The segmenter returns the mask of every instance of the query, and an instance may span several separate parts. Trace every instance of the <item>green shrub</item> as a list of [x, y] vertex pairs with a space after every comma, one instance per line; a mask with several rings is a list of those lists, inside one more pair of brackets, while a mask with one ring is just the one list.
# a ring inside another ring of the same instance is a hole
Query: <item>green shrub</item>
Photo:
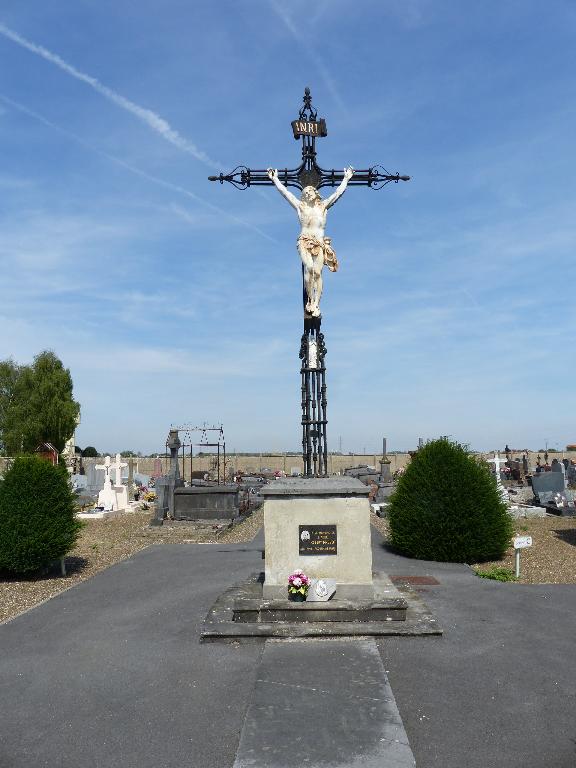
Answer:
[[73, 547], [82, 525], [74, 516], [75, 499], [70, 488], [66, 470], [37, 457], [18, 457], [0, 484], [0, 568], [16, 573], [23, 573], [36, 570], [62, 557]]
[[512, 581], [516, 581], [515, 572], [511, 569], [503, 567], [492, 566], [492, 567], [486, 570], [476, 569], [476, 575], [482, 578], [490, 579], [505, 582]]
[[407, 556], [429, 560], [472, 563], [500, 559], [507, 549], [513, 532], [511, 519], [501, 498], [495, 481], [487, 464], [471, 456], [465, 447], [442, 437], [428, 443], [414, 455], [391, 498], [388, 510], [392, 546]]

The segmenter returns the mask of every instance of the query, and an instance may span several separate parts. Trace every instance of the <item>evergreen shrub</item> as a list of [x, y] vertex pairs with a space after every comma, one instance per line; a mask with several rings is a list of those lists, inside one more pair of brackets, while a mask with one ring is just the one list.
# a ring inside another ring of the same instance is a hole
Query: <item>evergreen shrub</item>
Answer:
[[402, 553], [419, 559], [452, 562], [472, 563], [500, 559], [509, 546], [513, 531], [512, 521], [487, 464], [471, 455], [464, 446], [445, 438], [429, 442], [418, 451], [399, 480], [389, 505], [390, 544]]
[[83, 524], [74, 517], [75, 499], [69, 485], [67, 472], [61, 467], [52, 465], [47, 461], [37, 457], [21, 457], [16, 459], [0, 485], [0, 568], [15, 573], [24, 573], [37, 570], [64, 556], [74, 545]]

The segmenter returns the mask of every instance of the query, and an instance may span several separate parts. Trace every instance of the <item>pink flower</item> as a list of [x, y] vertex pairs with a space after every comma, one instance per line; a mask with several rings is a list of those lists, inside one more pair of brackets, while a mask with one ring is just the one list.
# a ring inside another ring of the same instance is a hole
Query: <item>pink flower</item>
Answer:
[[292, 579], [292, 583], [295, 587], [299, 587], [302, 586], [303, 582], [303, 581], [300, 577], [296, 576]]

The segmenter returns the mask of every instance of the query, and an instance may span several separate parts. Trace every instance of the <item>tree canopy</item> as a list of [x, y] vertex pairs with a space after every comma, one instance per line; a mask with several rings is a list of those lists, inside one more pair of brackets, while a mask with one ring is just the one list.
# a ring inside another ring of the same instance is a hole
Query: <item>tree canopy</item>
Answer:
[[428, 443], [414, 455], [390, 500], [388, 511], [392, 546], [408, 556], [426, 560], [473, 563], [501, 558], [509, 545], [512, 534], [512, 522], [488, 465], [472, 456], [464, 445], [442, 438]]
[[32, 365], [19, 365], [11, 359], [0, 361], [0, 447], [7, 456], [33, 452], [41, 442], [50, 442], [60, 453], [75, 430], [80, 407], [73, 397], [73, 384], [69, 369], [65, 369], [60, 359], [51, 351], [43, 351], [35, 357]]
[[15, 573], [24, 573], [34, 571], [65, 555], [74, 545], [82, 525], [75, 517], [75, 499], [69, 485], [67, 473], [64, 468], [34, 456], [18, 457], [12, 467], [8, 470], [0, 487], [0, 568]]

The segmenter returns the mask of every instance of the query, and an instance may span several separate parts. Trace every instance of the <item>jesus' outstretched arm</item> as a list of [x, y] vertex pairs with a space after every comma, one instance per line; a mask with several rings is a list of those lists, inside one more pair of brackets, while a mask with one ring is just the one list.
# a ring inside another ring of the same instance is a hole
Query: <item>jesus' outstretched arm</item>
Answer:
[[298, 199], [288, 190], [286, 186], [281, 183], [279, 179], [277, 169], [267, 168], [267, 174], [281, 194], [285, 197], [290, 204], [298, 211], [300, 203]]
[[341, 197], [345, 190], [347, 186], [348, 182], [352, 177], [354, 173], [354, 169], [350, 166], [344, 170], [344, 177], [342, 181], [334, 193], [325, 199], [324, 203], [325, 209], [329, 208]]

